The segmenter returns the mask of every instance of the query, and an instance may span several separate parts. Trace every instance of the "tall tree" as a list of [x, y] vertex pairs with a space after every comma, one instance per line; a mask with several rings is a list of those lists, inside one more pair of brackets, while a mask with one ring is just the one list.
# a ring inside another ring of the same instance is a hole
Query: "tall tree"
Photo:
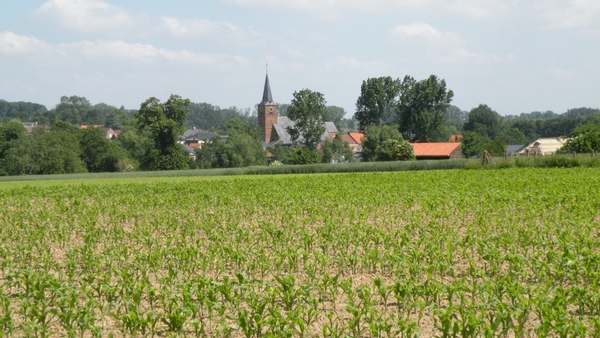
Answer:
[[139, 129], [149, 129], [154, 146], [145, 154], [143, 164], [144, 169], [151, 170], [166, 170], [189, 169], [188, 158], [185, 151], [177, 142], [177, 137], [183, 132], [184, 126], [183, 124], [189, 111], [190, 100], [181, 98], [179, 95], [172, 95], [165, 103], [161, 103], [157, 98], [152, 97], [141, 104], [140, 109], [135, 115]]
[[397, 106], [397, 119], [401, 133], [403, 134], [404, 138], [412, 142], [417, 141], [430, 141], [437, 138], [438, 128], [444, 123], [446, 111], [453, 97], [453, 91], [447, 89], [445, 80], [439, 80], [434, 74], [422, 81], [417, 81], [413, 78], [406, 75], [401, 84], [399, 100]]
[[368, 126], [381, 126], [389, 123], [393, 123], [395, 109], [394, 104], [397, 98], [401, 88], [401, 83], [399, 79], [393, 79], [389, 77], [370, 78], [363, 82], [361, 86], [361, 93], [356, 103], [356, 110], [355, 117], [359, 124], [359, 129], [364, 131]]
[[113, 172], [118, 171], [117, 163], [126, 157], [126, 151], [118, 145], [117, 141], [109, 140], [107, 139], [104, 131], [99, 128], [88, 128], [81, 131], [80, 145], [82, 150], [81, 157], [85, 163], [88, 171], [91, 172]]
[[294, 127], [286, 127], [294, 142], [299, 140], [311, 150], [315, 150], [320, 140], [322, 135], [325, 131], [324, 123], [327, 112], [326, 109], [326, 101], [323, 94], [319, 92], [314, 92], [308, 89], [304, 89], [294, 93], [287, 115], [295, 124]]
[[87, 120], [89, 111], [92, 109], [90, 102], [84, 97], [74, 96], [66, 97], [68, 96], [62, 96], [60, 102], [55, 109], [56, 113], [59, 115], [61, 120], [73, 124], [80, 124]]
[[504, 131], [505, 124], [501, 116], [496, 112], [486, 105], [480, 104], [479, 106], [471, 110], [468, 115], [468, 122], [466, 122], [463, 128], [466, 131], [474, 131], [480, 134], [480, 135], [489, 137], [490, 139], [494, 139], [502, 134]]
[[327, 106], [326, 111], [327, 109], [327, 116], [326, 120], [332, 122], [337, 126], [344, 117], [346, 113], [345, 109], [341, 107], [335, 106]]

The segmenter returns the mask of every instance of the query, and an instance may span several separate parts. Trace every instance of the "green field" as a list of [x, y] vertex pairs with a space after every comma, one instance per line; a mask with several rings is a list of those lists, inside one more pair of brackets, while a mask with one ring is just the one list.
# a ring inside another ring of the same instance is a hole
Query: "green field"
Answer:
[[600, 168], [543, 169], [535, 168], [514, 168], [502, 170], [461, 170], [258, 176], [138, 178], [0, 183], [0, 337], [180, 336], [289, 337], [508, 336], [600, 336]]

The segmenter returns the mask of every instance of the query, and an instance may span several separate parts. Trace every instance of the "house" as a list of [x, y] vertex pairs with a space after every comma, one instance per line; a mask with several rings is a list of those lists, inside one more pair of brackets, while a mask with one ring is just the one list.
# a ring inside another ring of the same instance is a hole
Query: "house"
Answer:
[[522, 156], [537, 155], [550, 155], [555, 154], [557, 150], [561, 148], [565, 142], [564, 138], [557, 137], [559, 138], [541, 138], [529, 144], [517, 154]]
[[342, 140], [347, 142], [354, 153], [358, 153], [362, 152], [362, 140], [365, 136], [365, 134], [363, 133], [358, 132], [355, 132], [351, 133], [345, 134], [341, 136]]
[[183, 139], [187, 140], [191, 140], [204, 141], [209, 140], [216, 136], [220, 136], [216, 133], [212, 132], [207, 132], [201, 129], [197, 129], [194, 127], [191, 129], [186, 130], [183, 134]]
[[194, 127], [185, 131], [178, 139], [183, 140], [179, 142], [184, 145], [193, 149], [201, 148], [203, 143], [209, 142], [212, 138], [217, 137], [221, 138], [223, 142], [227, 140], [227, 136], [221, 136], [216, 133], [212, 132], [207, 132], [201, 129], [197, 129]]
[[518, 153], [524, 149], [527, 145], [523, 144], [525, 145], [507, 145], [506, 148], [506, 156], [510, 157], [518, 155]]
[[[268, 75], [267, 73], [265, 80], [262, 101], [258, 105], [258, 120], [263, 136], [263, 147], [273, 146], [277, 144], [288, 145], [293, 144], [288, 128], [294, 128], [295, 122], [291, 120], [286, 116], [278, 116], [278, 110], [277, 105], [273, 100]], [[322, 124], [325, 130], [321, 136], [321, 141], [330, 140], [334, 138], [338, 133], [336, 126], [331, 121], [327, 121]], [[296, 141], [302, 143], [303, 138]]]
[[[267, 143], [270, 145], [280, 144], [287, 145], [292, 145], [293, 143], [291, 136], [288, 131], [288, 127], [292, 129], [295, 125], [294, 121], [290, 120], [287, 116], [282, 116], [278, 118], [276, 123], [272, 125], [272, 130], [270, 136], [270, 142]], [[323, 126], [325, 130], [319, 139], [322, 141], [334, 139], [337, 134], [337, 129], [332, 122], [324, 122]], [[296, 142], [301, 142], [304, 140], [301, 136]]]
[[462, 158], [462, 143], [458, 142], [436, 142], [434, 143], [410, 143], [413, 147], [415, 156], [418, 160], [427, 160], [450, 159], [458, 159]]

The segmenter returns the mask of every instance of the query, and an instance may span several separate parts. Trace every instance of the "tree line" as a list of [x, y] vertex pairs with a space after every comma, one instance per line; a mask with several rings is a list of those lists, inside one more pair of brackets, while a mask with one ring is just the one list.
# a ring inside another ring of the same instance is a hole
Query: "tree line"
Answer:
[[[43, 105], [27, 102], [8, 102], [0, 99], [0, 175], [39, 174], [140, 170], [159, 170], [233, 167], [268, 164], [267, 154], [275, 164], [334, 163], [354, 161], [353, 152], [340, 136], [321, 142], [324, 121], [333, 121], [341, 132], [359, 130], [364, 132], [361, 161], [403, 160], [415, 159], [409, 142], [442, 142], [460, 134], [464, 155], [472, 156], [487, 150], [492, 153], [504, 153], [507, 144], [525, 144], [541, 137], [574, 136], [561, 151], [576, 152], [598, 151], [600, 143], [600, 111], [592, 108], [573, 108], [561, 115], [549, 111], [507, 116], [502, 116], [484, 103], [467, 112], [450, 104], [454, 95], [443, 80], [433, 75], [421, 81], [406, 75], [402, 80], [389, 77], [370, 78], [362, 82], [354, 116], [346, 118], [344, 108], [328, 105], [323, 94], [306, 89], [295, 92], [290, 104], [279, 104], [279, 114], [295, 121], [295, 127], [287, 129], [298, 146], [292, 147], [277, 145], [264, 151], [255, 109], [223, 108], [206, 103], [193, 103], [174, 94], [165, 102], [151, 98], [142, 103], [139, 110], [129, 110], [100, 103], [93, 106], [85, 97], [63, 96], [55, 108], [49, 110]], [[180, 144], [179, 135], [192, 126], [228, 136], [226, 142], [218, 136], [195, 151], [195, 161]], [[110, 141], [99, 128], [79, 129], [80, 124], [109, 127], [119, 131], [119, 137]], [[38, 128], [28, 135], [21, 121], [38, 121]]]

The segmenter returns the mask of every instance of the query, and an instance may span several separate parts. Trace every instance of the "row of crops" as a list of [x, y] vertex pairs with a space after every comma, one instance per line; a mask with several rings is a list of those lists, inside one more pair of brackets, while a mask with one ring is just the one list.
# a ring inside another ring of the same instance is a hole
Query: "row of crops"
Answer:
[[180, 178], [19, 183], [3, 183], [0, 187], [0, 337], [148, 337], [152, 336], [281, 337], [438, 337], [600, 336], [600, 170], [596, 168], [552, 169], [517, 168], [504, 170], [370, 173], [209, 178]]

